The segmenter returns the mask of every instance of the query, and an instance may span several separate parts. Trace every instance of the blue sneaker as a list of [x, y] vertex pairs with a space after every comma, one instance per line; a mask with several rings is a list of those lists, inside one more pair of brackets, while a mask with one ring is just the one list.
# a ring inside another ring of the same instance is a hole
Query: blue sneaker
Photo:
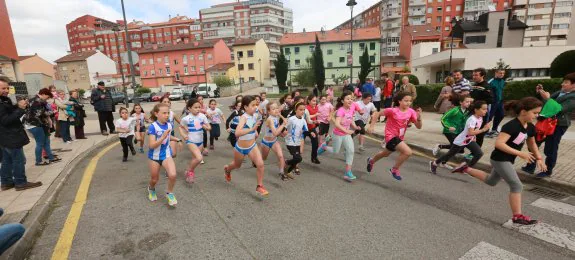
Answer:
[[318, 156], [323, 154], [326, 150], [327, 146], [327, 143], [325, 142], [323, 143], [322, 143], [318, 149], [317, 154], [318, 152]]
[[546, 178], [550, 177], [550, 174], [543, 172], [542, 172], [538, 174], [537, 173], [536, 178]]
[[177, 205], [177, 199], [176, 199], [174, 194], [172, 193], [167, 193], [166, 195], [168, 202], [169, 205], [173, 207]]
[[139, 152], [143, 154], [144, 153], [144, 149], [143, 148], [139, 148]]
[[356, 179], [356, 176], [354, 176], [351, 170], [349, 171], [348, 171], [344, 174], [343, 178], [348, 181], [351, 181]]
[[529, 174], [533, 175], [535, 173], [534, 169], [529, 168], [531, 167], [524, 166], [520, 169], [523, 171]]
[[367, 172], [370, 173], [371, 173], [373, 169], [374, 163], [373, 159], [370, 157], [368, 157], [367, 162]]
[[401, 177], [399, 169], [391, 168], [389, 171], [393, 177], [394, 178], [399, 181], [403, 180], [402, 179], [402, 177]]

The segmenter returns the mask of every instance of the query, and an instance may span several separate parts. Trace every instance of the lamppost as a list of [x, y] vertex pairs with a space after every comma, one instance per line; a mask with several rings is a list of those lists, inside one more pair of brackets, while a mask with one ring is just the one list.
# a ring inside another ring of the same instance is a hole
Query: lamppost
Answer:
[[449, 66], [449, 73], [453, 72], [452, 71], [452, 55], [453, 49], [454, 33], [453, 29], [454, 27], [457, 23], [457, 19], [455, 18], [454, 17], [451, 21], [451, 38], [450, 49]]
[[[136, 90], [135, 89], [136, 85], [135, 78], [135, 70], [132, 57], [131, 48], [131, 43], [130, 38], [128, 32], [128, 24], [126, 18], [125, 10], [124, 5], [124, 0], [121, 0], [121, 5], [123, 14], [124, 26], [126, 38], [126, 42], [128, 55], [128, 59], [130, 66], [131, 73], [132, 89]], [[127, 106], [129, 109], [129, 101], [127, 91], [127, 86], [125, 86], [124, 90], [126, 107]]]
[[350, 84], [353, 80], [353, 31], [354, 27], [353, 14], [353, 9], [356, 4], [357, 6], [357, 2], [354, 0], [348, 0], [347, 4], [345, 5], [348, 6], [350, 9], [351, 14], [350, 23], [351, 30], [350, 37], [350, 55], [351, 59], [350, 68]]
[[207, 58], [205, 54], [206, 54], [206, 51], [204, 50], [202, 50], [202, 54], [204, 66], [203, 65], [204, 69], [204, 74], [206, 90], [206, 94], [208, 92], [207, 83], [207, 73], [206, 62], [206, 58]]
[[260, 76], [260, 85], [263, 86], [262, 75], [261, 63], [261, 59], [262, 58], [258, 59], [260, 74], [259, 72]]
[[373, 67], [374, 65], [373, 74], [373, 79], [375, 82], [376, 78], [376, 69], [378, 66], [377, 67], [376, 57], [377, 53], [374, 52], [374, 63]]
[[291, 87], [292, 83], [291, 74], [291, 68], [290, 70], [291, 64], [291, 57], [290, 59], [291, 54], [288, 54], [287, 57], [288, 65], [289, 81], [290, 85], [289, 83], [289, 91], [291, 94]]
[[126, 96], [127, 99], [127, 91], [126, 89], [127, 87], [125, 83], [125, 77], [123, 71], [123, 66], [121, 58], [119, 54], [120, 52], [118, 37], [118, 34], [120, 30], [117, 25], [112, 28], [112, 32], [113, 31], [115, 36], [116, 48], [118, 55], [117, 54], [118, 61], [119, 67], [120, 65], [120, 70], [122, 82], [122, 86], [124, 89], [124, 93]]

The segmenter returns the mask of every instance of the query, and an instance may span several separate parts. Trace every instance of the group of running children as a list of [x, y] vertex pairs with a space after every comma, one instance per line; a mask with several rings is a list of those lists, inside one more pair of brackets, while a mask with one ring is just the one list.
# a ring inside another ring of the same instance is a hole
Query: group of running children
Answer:
[[[371, 93], [364, 93], [356, 102], [354, 93], [345, 90], [337, 100], [336, 107], [332, 105], [333, 96], [323, 95], [319, 97], [311, 95], [306, 98], [296, 91], [283, 97], [277, 103], [266, 100], [264, 95], [237, 96], [225, 124], [226, 130], [229, 134], [227, 139], [234, 150], [233, 160], [224, 166], [225, 180], [230, 183], [233, 170], [240, 168], [246, 155], [256, 169], [257, 181], [256, 192], [262, 196], [269, 195], [263, 184], [264, 172], [264, 162], [272, 151], [277, 157], [279, 177], [283, 180], [293, 179], [301, 173], [299, 166], [304, 150], [304, 138], [309, 137], [312, 145], [311, 163], [321, 164], [317, 157], [327, 151], [336, 154], [343, 148], [345, 160], [344, 180], [352, 182], [357, 177], [351, 172], [355, 151], [353, 137], [359, 136], [360, 151], [364, 150], [365, 135], [374, 131], [375, 124], [384, 118], [386, 122], [382, 150], [367, 159], [367, 172], [372, 173], [376, 162], [396, 151], [399, 153], [389, 173], [397, 180], [402, 180], [400, 168], [413, 152], [404, 140], [406, 130], [413, 125], [420, 130], [422, 126], [422, 109], [412, 109], [412, 95], [400, 91], [394, 98], [394, 107], [379, 110], [373, 105]], [[472, 168], [484, 154], [475, 140], [476, 135], [489, 131], [490, 123], [481, 126], [488, 109], [484, 101], [475, 101], [466, 95], [452, 97], [455, 107], [442, 116], [443, 132], [450, 143], [434, 147], [434, 156], [442, 149], [450, 149], [447, 153], [429, 163], [430, 171], [435, 175], [439, 166], [450, 169], [454, 173], [468, 174], [494, 187], [503, 178], [510, 187], [509, 203], [513, 214], [512, 221], [517, 224], [530, 225], [538, 222], [521, 213], [521, 197], [522, 185], [513, 165], [517, 156], [530, 163], [536, 162], [540, 169], [545, 170], [545, 165], [535, 143], [535, 128], [532, 123], [541, 111], [542, 102], [530, 96], [508, 104], [505, 108], [515, 113], [516, 117], [503, 126], [491, 156], [492, 174]], [[140, 144], [139, 152], [143, 153], [145, 133], [148, 137], [150, 178], [148, 189], [149, 201], [157, 201], [156, 188], [161, 166], [167, 171], [168, 184], [166, 197], [170, 206], [178, 204], [173, 192], [176, 179], [176, 167], [173, 159], [184, 141], [193, 156], [185, 173], [187, 183], [193, 183], [197, 166], [203, 162], [203, 156], [207, 154], [207, 134], [210, 133], [210, 149], [214, 150], [214, 142], [220, 135], [220, 126], [224, 117], [215, 100], [211, 100], [206, 108], [202, 97], [188, 100], [180, 118], [172, 111], [170, 99], [165, 97], [152, 109], [149, 119], [138, 103], [130, 113], [124, 108], [120, 109], [121, 118], [117, 120], [116, 125], [123, 149], [123, 160], [127, 160], [129, 148], [134, 156], [136, 152], [132, 144], [134, 136]], [[448, 166], [447, 161], [465, 148], [471, 151], [472, 157], [455, 168]], [[291, 159], [285, 159], [277, 137], [283, 137]], [[183, 139], [177, 138], [174, 133], [176, 121], [179, 126], [178, 130]], [[525, 142], [530, 152], [521, 151]], [[263, 130], [260, 145], [256, 141]], [[330, 135], [329, 130], [332, 123], [334, 128]], [[150, 123], [146, 132], [146, 122]]]

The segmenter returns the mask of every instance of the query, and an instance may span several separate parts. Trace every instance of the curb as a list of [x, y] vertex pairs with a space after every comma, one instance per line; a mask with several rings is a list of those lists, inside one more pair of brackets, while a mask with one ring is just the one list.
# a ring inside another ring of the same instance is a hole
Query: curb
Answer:
[[[532, 175], [525, 174], [518, 168], [518, 175], [521, 181], [525, 183], [536, 185], [557, 190], [571, 194], [575, 196], [575, 184], [549, 178], [536, 178]], [[412, 149], [425, 155], [433, 157], [432, 149], [419, 144], [411, 143], [407, 143]], [[490, 172], [492, 168], [490, 164], [482, 162], [477, 162], [474, 168], [476, 168], [488, 172]], [[463, 156], [459, 155], [456, 155], [454, 161], [459, 162], [463, 162]], [[384, 139], [383, 135], [375, 133], [372, 133], [373, 136], [379, 139]]]
[[118, 142], [118, 139], [113, 137], [112, 138], [108, 137], [108, 138], [97, 144], [89, 148], [85, 151], [77, 155], [56, 178], [52, 184], [36, 204], [27, 213], [23, 219], [22, 224], [26, 227], [26, 231], [21, 239], [14, 245], [0, 256], [0, 260], [7, 259], [24, 259], [35, 244], [35, 243], [42, 231], [43, 223], [49, 215], [51, 210], [51, 206], [66, 181], [72, 172], [78, 165], [83, 160], [93, 155], [93, 153], [113, 143]]

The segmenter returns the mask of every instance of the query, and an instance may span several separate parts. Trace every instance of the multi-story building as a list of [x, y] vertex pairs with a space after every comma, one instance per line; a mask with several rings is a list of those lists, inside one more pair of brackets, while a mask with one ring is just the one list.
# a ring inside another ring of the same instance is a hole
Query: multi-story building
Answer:
[[218, 77], [226, 77], [233, 81], [235, 85], [236, 84], [240, 82], [240, 79], [238, 75], [238, 72], [236, 64], [232, 62], [227, 62], [229, 63], [220, 63], [210, 67], [206, 69], [208, 80], [208, 82], [213, 83], [214, 83], [214, 79]]
[[254, 39], [237, 39], [233, 45], [232, 54], [233, 59], [236, 64], [239, 75], [239, 81], [244, 82], [256, 80], [262, 84], [265, 80], [270, 78], [270, 52], [263, 38], [258, 40]]
[[56, 60], [57, 67], [59, 79], [57, 80], [62, 80], [66, 82], [69, 89], [89, 89], [96, 86], [97, 83], [96, 76], [102, 74], [116, 74], [117, 72], [115, 62], [107, 56], [98, 50], [92, 50], [76, 53], [71, 53]]
[[513, 4], [513, 9], [519, 20], [524, 22], [530, 27], [526, 30], [523, 46], [539, 46], [562, 45], [575, 45], [575, 19], [571, 16], [575, 11], [575, 0], [515, 0]]
[[500, 11], [505, 10], [512, 7], [513, 0], [465, 0], [464, 5], [463, 19], [467, 21], [477, 20], [480, 15], [492, 11]]
[[161, 45], [155, 44], [139, 50], [140, 62], [141, 79], [143, 87], [153, 88], [167, 85], [188, 84], [194, 84], [202, 82], [206, 82], [206, 69], [216, 64], [231, 62], [231, 52], [224, 41], [220, 40], [207, 40], [166, 44]]
[[381, 37], [378, 27], [373, 27], [369, 28], [363, 28], [354, 30], [353, 41], [353, 57], [349, 57], [350, 45], [350, 30], [337, 30], [295, 33], [285, 34], [280, 41], [285, 55], [289, 62], [289, 74], [293, 76], [303, 69], [308, 68], [307, 59], [311, 57], [315, 48], [316, 35], [320, 42], [324, 61], [326, 80], [326, 84], [334, 84], [334, 79], [338, 78], [344, 75], [349, 77], [350, 73], [350, 65], [353, 64], [353, 79], [355, 80], [361, 68], [360, 63], [360, 56], [363, 55], [365, 49], [367, 49], [371, 63], [377, 68], [372, 72], [375, 76], [380, 75], [380, 70], [379, 66], [381, 53], [380, 41]]
[[443, 35], [432, 27], [434, 26], [428, 24], [422, 25], [405, 26], [402, 31], [401, 37], [399, 55], [396, 57], [382, 59], [381, 66], [381, 72], [390, 72], [394, 73], [407, 72], [411, 70], [410, 62], [412, 55], [412, 47], [417, 44], [427, 42], [436, 42], [438, 46], [437, 50], [434, 51], [439, 53], [439, 45]]
[[525, 31], [528, 26], [524, 23], [513, 16], [510, 9], [505, 11], [497, 11], [485, 13], [479, 16], [478, 21], [463, 21], [456, 24], [453, 29], [452, 33], [454, 38], [462, 39], [465, 48], [506, 48], [519, 47], [523, 46]]
[[426, 0], [410, 0], [407, 2], [406, 0], [405, 2], [407, 5], [408, 19], [408, 25], [422, 25], [426, 24]]
[[25, 56], [19, 56], [19, 60], [20, 68], [23, 74], [32, 73], [41, 73], [50, 77], [50, 78], [54, 78], [54, 65], [42, 58], [37, 54]]
[[399, 46], [401, 31], [405, 22], [407, 22], [406, 16], [407, 12], [403, 9], [408, 7], [406, 5], [402, 5], [402, 0], [383, 0], [381, 3], [381, 22], [380, 26], [382, 41], [381, 50], [382, 56], [399, 56]]
[[353, 22], [355, 28], [359, 28], [378, 27], [380, 26], [381, 8], [381, 1], [378, 2], [356, 15], [353, 19], [349, 19], [345, 22], [334, 28], [337, 29], [350, 29]]

